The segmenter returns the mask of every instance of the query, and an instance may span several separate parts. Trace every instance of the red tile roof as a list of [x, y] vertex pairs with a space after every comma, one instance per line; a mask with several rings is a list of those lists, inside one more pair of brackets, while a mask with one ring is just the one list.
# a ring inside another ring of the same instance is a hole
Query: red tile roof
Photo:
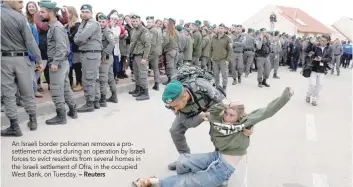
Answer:
[[[279, 14], [296, 26], [298, 31], [300, 32], [313, 33], [331, 33], [332, 31], [326, 27], [326, 26], [303, 11], [297, 8], [288, 7], [280, 6], [276, 6], [283, 12], [279, 12]], [[300, 21], [303, 22], [305, 25], [301, 25]], [[295, 20], [295, 19], [299, 20], [299, 22]]]

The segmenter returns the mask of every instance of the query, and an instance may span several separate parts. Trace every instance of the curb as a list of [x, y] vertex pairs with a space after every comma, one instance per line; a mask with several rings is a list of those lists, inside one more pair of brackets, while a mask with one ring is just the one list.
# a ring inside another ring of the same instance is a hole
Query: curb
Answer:
[[[51, 99], [47, 101], [36, 105], [37, 113], [37, 118], [41, 116], [47, 115], [55, 112], [55, 107]], [[133, 82], [117, 85], [117, 95], [128, 92], [134, 89], [135, 87], [135, 83]], [[24, 109], [23, 107], [17, 107], [18, 114], [19, 118], [19, 123], [21, 123], [25, 121], [28, 121], [28, 115]], [[77, 105], [81, 105], [85, 103], [85, 100], [83, 91], [73, 97], [74, 98]], [[9, 124], [9, 120], [6, 116], [4, 112], [2, 112], [1, 115], [1, 126], [6, 126]], [[154, 84], [154, 80], [155, 79], [152, 78], [148, 79], [148, 83], [150, 86]], [[160, 81], [164, 81], [167, 80], [166, 76], [160, 76]], [[111, 95], [107, 95], [108, 98]]]

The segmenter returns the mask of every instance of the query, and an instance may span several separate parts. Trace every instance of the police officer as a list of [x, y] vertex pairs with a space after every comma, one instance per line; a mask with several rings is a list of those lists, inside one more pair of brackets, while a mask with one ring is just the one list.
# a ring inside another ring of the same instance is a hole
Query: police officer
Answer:
[[[95, 108], [106, 107], [107, 107], [106, 99], [108, 83], [109, 70], [113, 71], [113, 54], [112, 54], [114, 47], [115, 44], [114, 37], [113, 33], [107, 25], [106, 19], [108, 18], [103, 14], [101, 14], [96, 18], [99, 23], [102, 30], [102, 47], [103, 45], [101, 61], [99, 68], [99, 89], [96, 89], [96, 101], [94, 102]], [[114, 79], [114, 75], [112, 71], [110, 74], [110, 79], [109, 83], [112, 90], [112, 95], [116, 95], [115, 96], [117, 100], [116, 91], [116, 87]], [[99, 106], [97, 102], [96, 102], [99, 98]]]
[[151, 88], [158, 91], [159, 89], [160, 78], [160, 74], [158, 65], [159, 57], [162, 53], [162, 40], [163, 38], [161, 30], [157, 29], [154, 23], [154, 16], [148, 16], [146, 19], [146, 26], [149, 30], [149, 33], [151, 37], [151, 46], [150, 53], [148, 59], [149, 63], [153, 70], [154, 74], [154, 81], [155, 83], [153, 87]]
[[238, 77], [238, 82], [241, 83], [241, 77], [243, 72], [244, 66], [243, 53], [245, 45], [246, 39], [242, 34], [242, 26], [240, 25], [236, 25], [235, 31], [235, 35], [232, 35], [232, 41], [233, 53], [234, 51], [232, 58], [232, 65], [233, 81], [232, 85], [236, 85], [237, 83], [237, 79]]
[[255, 42], [254, 39], [254, 29], [250, 28], [248, 28], [248, 32], [246, 36], [245, 37], [244, 57], [245, 73], [245, 77], [249, 77], [248, 76], [250, 72], [250, 69], [253, 63], [254, 59]]
[[206, 70], [208, 69], [207, 67], [209, 60], [211, 44], [211, 40], [210, 36], [208, 32], [208, 28], [206, 27], [205, 26], [202, 30], [202, 48], [201, 61], [201, 65], [202, 69]]
[[55, 2], [47, 1], [42, 1], [37, 4], [41, 7], [40, 12], [40, 16], [43, 22], [48, 22], [49, 29], [47, 35], [48, 58], [48, 62], [50, 70], [49, 74], [50, 78], [50, 92], [54, 103], [56, 108], [57, 115], [50, 119], [46, 120], [46, 124], [51, 125], [66, 124], [67, 122], [65, 110], [65, 101], [71, 110], [67, 114], [74, 119], [78, 118], [77, 117], [76, 105], [73, 100], [68, 75], [70, 66], [69, 68], [68, 56], [70, 52], [69, 45], [70, 45], [68, 37], [66, 30], [62, 24], [57, 20], [56, 15], [58, 10]]
[[150, 53], [151, 45], [151, 40], [148, 29], [144, 27], [141, 23], [140, 16], [136, 15], [131, 16], [131, 21], [134, 28], [131, 38], [131, 42], [130, 46], [129, 53], [133, 60], [133, 67], [135, 79], [136, 86], [134, 90], [128, 93], [135, 97], [137, 101], [149, 100], [148, 85], [148, 58]]
[[191, 35], [191, 31], [190, 28], [183, 27], [183, 31], [186, 37], [186, 45], [185, 49], [186, 47], [184, 54], [184, 58], [183, 62], [185, 63], [187, 62], [191, 62], [192, 58], [193, 46], [193, 40]]
[[187, 49], [186, 46], [187, 48], [187, 39], [185, 33], [183, 31], [183, 27], [182, 25], [178, 25], [177, 24], [176, 29], [178, 31], [178, 35], [179, 41], [178, 39], [179, 45], [178, 44], [179, 48], [178, 59], [177, 58], [176, 69], [177, 69], [181, 66], [183, 65], [184, 58], [184, 54]]
[[201, 67], [200, 59], [202, 52], [202, 36], [200, 32], [201, 21], [197, 20], [192, 24], [192, 28], [193, 34], [192, 33], [193, 43], [193, 51], [192, 60], [192, 64], [196, 66]]
[[2, 95], [5, 108], [5, 114], [10, 120], [10, 127], [1, 131], [1, 136], [14, 136], [18, 137], [23, 135], [18, 122], [18, 115], [16, 109], [16, 97], [15, 95], [18, 87], [19, 89], [25, 105], [25, 110], [29, 115], [30, 120], [27, 125], [28, 125], [31, 131], [37, 130], [36, 109], [32, 80], [32, 74], [33, 68], [28, 56], [27, 48], [35, 58], [38, 70], [42, 70], [42, 60], [40, 51], [27, 24], [25, 17], [21, 13], [23, 6], [23, 1], [2, 1], [1, 6], [1, 87], [1, 95]]
[[273, 78], [277, 79], [281, 78], [278, 75], [279, 62], [280, 54], [282, 48], [281, 43], [279, 37], [279, 31], [275, 31], [274, 34], [275, 35], [271, 37], [272, 49], [272, 51], [270, 55], [270, 59], [271, 65], [274, 70]]
[[81, 12], [82, 22], [75, 36], [74, 41], [78, 46], [81, 53], [82, 71], [83, 75], [82, 76], [84, 91], [84, 95], [86, 99], [86, 104], [79, 108], [77, 112], [92, 112], [98, 105], [94, 105], [95, 100], [99, 105], [99, 99], [97, 102], [96, 93], [99, 86], [98, 82], [99, 76], [99, 66], [101, 62], [102, 40], [102, 36], [101, 29], [98, 22], [92, 18], [92, 6], [87, 4], [81, 6]]
[[[208, 108], [217, 103], [222, 102], [227, 103], [224, 95], [207, 81], [206, 79], [198, 78], [193, 80], [189, 80], [182, 83], [176, 80], [172, 80], [166, 87], [164, 91], [162, 96], [162, 100], [167, 104], [167, 108], [172, 109], [176, 116], [171, 128], [170, 129], [170, 133], [177, 150], [181, 154], [186, 153], [190, 153], [190, 149], [187, 144], [185, 136], [186, 131], [190, 128], [194, 128], [200, 125], [203, 121], [202, 112], [207, 110]], [[176, 170], [176, 161], [168, 165], [168, 170]]]
[[262, 28], [261, 30], [260, 28], [260, 35], [255, 41], [256, 49], [257, 49], [256, 53], [257, 57], [256, 62], [257, 60], [258, 75], [257, 80], [258, 78], [258, 85], [261, 89], [264, 86], [269, 87], [271, 86], [267, 84], [267, 80], [269, 76], [271, 69], [271, 64], [269, 58], [269, 56], [271, 52], [271, 45], [269, 36], [265, 33], [266, 29]]

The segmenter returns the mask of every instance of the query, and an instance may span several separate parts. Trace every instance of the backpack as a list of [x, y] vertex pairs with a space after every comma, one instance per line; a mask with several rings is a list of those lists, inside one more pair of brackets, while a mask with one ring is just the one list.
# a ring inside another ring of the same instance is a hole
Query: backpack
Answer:
[[304, 66], [301, 72], [301, 74], [304, 76], [302, 77], [309, 78], [310, 77], [312, 70], [312, 65], [313, 64], [309, 63], [305, 65]]

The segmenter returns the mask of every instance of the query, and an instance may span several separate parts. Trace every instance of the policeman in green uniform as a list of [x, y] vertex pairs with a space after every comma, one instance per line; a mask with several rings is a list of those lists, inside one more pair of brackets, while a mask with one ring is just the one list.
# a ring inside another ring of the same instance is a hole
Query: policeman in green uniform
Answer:
[[187, 38], [184, 32], [183, 31], [183, 27], [180, 25], [178, 25], [177, 24], [176, 29], [178, 32], [178, 36], [179, 48], [178, 57], [176, 65], [176, 69], [177, 69], [181, 66], [183, 65], [184, 58], [184, 54], [187, 49], [186, 46], [187, 48]]
[[193, 41], [193, 51], [192, 60], [192, 64], [196, 66], [201, 67], [200, 59], [202, 52], [202, 36], [200, 32], [201, 21], [197, 20], [192, 24], [192, 28], [193, 34], [192, 33]]
[[255, 43], [254, 38], [254, 29], [250, 28], [249, 27], [247, 35], [245, 37], [244, 57], [245, 73], [245, 77], [248, 77], [252, 65], [254, 60]]
[[87, 103], [80, 108], [79, 107], [78, 112], [93, 112], [98, 105], [94, 106], [94, 101], [97, 100], [96, 95], [97, 89], [99, 89], [99, 83], [98, 85], [99, 77], [99, 67], [101, 62], [102, 44], [102, 34], [101, 29], [98, 22], [92, 17], [92, 6], [87, 4], [81, 6], [81, 13], [82, 21], [75, 36], [74, 41], [79, 47], [80, 54], [82, 65], [82, 79], [84, 90], [84, 95]]
[[232, 67], [231, 65], [233, 76], [233, 83], [231, 84], [235, 85], [239, 82], [240, 84], [241, 82], [241, 77], [243, 72], [244, 66], [243, 54], [246, 40], [244, 39], [246, 39], [242, 34], [242, 26], [240, 25], [236, 25], [234, 34], [232, 36], [232, 45], [233, 49], [232, 62]]
[[280, 53], [282, 48], [281, 43], [279, 37], [279, 31], [275, 31], [274, 34], [271, 39], [272, 47], [272, 52], [270, 56], [271, 67], [275, 70], [274, 71], [273, 78], [279, 79], [278, 73]]
[[133, 60], [133, 67], [135, 79], [136, 86], [134, 90], [128, 93], [135, 97], [137, 101], [149, 100], [148, 85], [148, 58], [150, 53], [151, 45], [151, 40], [150, 35], [148, 29], [143, 26], [140, 19], [140, 16], [136, 15], [131, 16], [131, 21], [134, 28], [131, 38], [131, 42], [130, 46], [129, 53]]
[[[175, 113], [176, 117], [170, 129], [171, 136], [177, 150], [180, 154], [185, 153], [190, 153], [190, 149], [187, 144], [185, 136], [186, 131], [190, 128], [195, 128], [203, 122], [203, 118], [200, 114], [205, 111], [214, 104], [222, 102], [227, 103], [224, 95], [209, 82], [205, 79], [201, 78], [196, 78], [180, 82], [176, 80], [172, 80], [166, 87], [163, 93], [162, 98], [163, 102], [165, 102], [168, 108], [169, 108]], [[176, 163], [174, 162], [167, 167], [171, 170], [176, 170]]]
[[190, 30], [189, 28], [184, 27], [183, 31], [186, 37], [186, 49], [184, 53], [184, 58], [183, 62], [185, 63], [186, 62], [191, 62], [192, 58], [193, 46], [193, 40], [191, 35]]
[[208, 28], [206, 27], [205, 26], [202, 30], [202, 46], [201, 63], [201, 68], [205, 70], [209, 69], [208, 68], [208, 64], [210, 55], [211, 42], [211, 39], [209, 34], [208, 32]]

